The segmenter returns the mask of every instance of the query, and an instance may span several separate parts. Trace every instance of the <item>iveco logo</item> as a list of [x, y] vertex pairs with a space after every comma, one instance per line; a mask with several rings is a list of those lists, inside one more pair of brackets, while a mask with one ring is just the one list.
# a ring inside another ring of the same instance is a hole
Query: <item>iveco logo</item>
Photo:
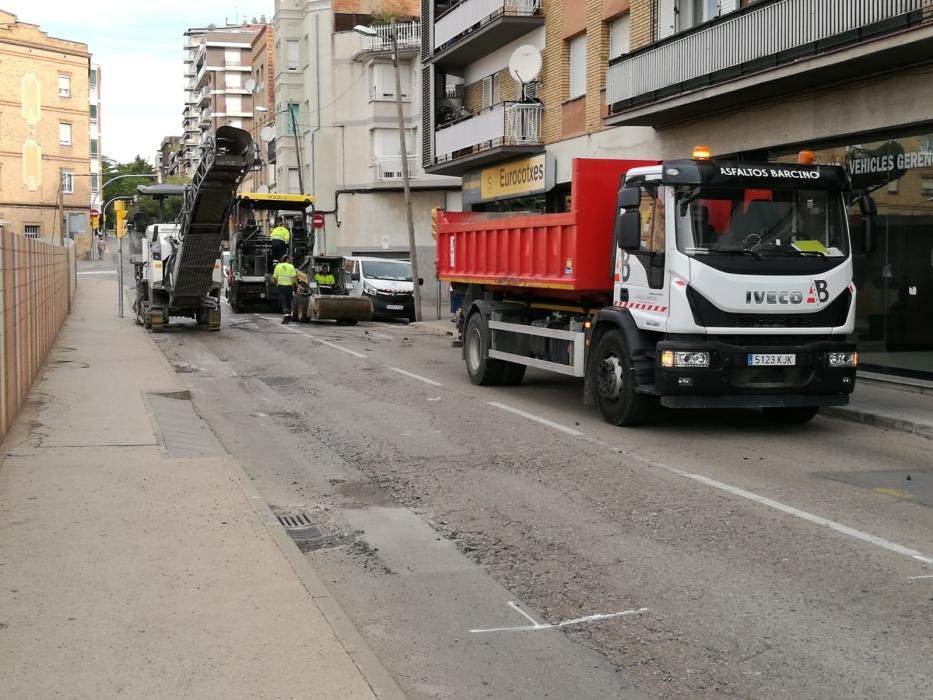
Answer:
[[790, 291], [746, 290], [746, 304], [769, 305], [794, 305], [824, 303], [829, 300], [828, 286], [826, 280], [814, 280], [809, 287], [806, 294], [798, 291]]

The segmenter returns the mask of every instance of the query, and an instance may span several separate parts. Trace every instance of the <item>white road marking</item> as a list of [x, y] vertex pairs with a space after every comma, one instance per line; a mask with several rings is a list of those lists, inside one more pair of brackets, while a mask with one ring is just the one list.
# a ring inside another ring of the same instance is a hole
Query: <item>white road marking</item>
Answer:
[[389, 335], [373, 331], [369, 331], [368, 334], [369, 336], [385, 340], [393, 340], [393, 337]]
[[567, 434], [578, 437], [583, 436], [582, 432], [573, 429], [510, 406], [496, 402], [488, 402], [488, 404], [495, 407], [523, 417]]
[[929, 579], [933, 579], [933, 575], [922, 575], [920, 576], [913, 576], [907, 578], [910, 580]]
[[585, 438], [590, 442], [624, 454], [651, 466], [663, 469], [678, 476], [693, 480], [724, 492], [741, 497], [812, 523], [826, 527], [851, 537], [924, 563], [933, 564], [933, 558], [915, 550], [842, 524], [824, 517], [807, 512], [743, 489], [697, 474], [678, 469], [622, 450], [599, 440]]
[[523, 610], [519, 605], [512, 601], [508, 601], [507, 605], [520, 614], [532, 623], [535, 627], [547, 626], [546, 624], [540, 623]]
[[285, 324], [285, 330], [305, 336], [315, 342], [351, 355], [361, 359], [367, 359], [367, 356], [363, 354], [319, 338], [295, 328], [290, 327], [288, 324]]
[[556, 624], [538, 623], [510, 601], [509, 606], [522, 614], [527, 619], [531, 620], [534, 624], [530, 625], [508, 627], [477, 629], [470, 629], [471, 633], [478, 634], [500, 632], [512, 632], [537, 631], [562, 628], [567, 626], [590, 623], [603, 620], [642, 614], [650, 610], [646, 608], [633, 609], [607, 614], [597, 614], [566, 620]]
[[398, 373], [406, 376], [423, 382], [432, 386], [439, 387], [444, 385], [441, 383], [424, 377], [401, 369], [400, 368], [390, 367], [391, 370]]
[[84, 275], [105, 275], [116, 274], [117, 271], [113, 270], [105, 270], [103, 271], [84, 271], [75, 273], [79, 276]]

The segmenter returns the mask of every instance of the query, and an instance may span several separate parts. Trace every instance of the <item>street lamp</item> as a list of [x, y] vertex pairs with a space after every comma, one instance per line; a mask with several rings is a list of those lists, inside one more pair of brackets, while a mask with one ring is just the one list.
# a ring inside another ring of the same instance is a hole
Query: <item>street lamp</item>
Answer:
[[[422, 320], [421, 298], [418, 271], [417, 256], [412, 207], [408, 161], [401, 87], [401, 80], [398, 41], [398, 29], [396, 21], [392, 16], [389, 26], [392, 44], [395, 81], [395, 93], [397, 110], [400, 145], [401, 169], [406, 206], [406, 213], [408, 230], [409, 250], [412, 271], [413, 287], [413, 298], [415, 309], [415, 317], [418, 322]], [[379, 36], [378, 32], [371, 27], [356, 25], [354, 31], [371, 39]]]
[[[281, 114], [288, 113], [292, 127], [296, 151], [296, 155], [298, 168], [299, 190], [299, 194], [304, 195], [303, 179], [300, 143], [297, 121], [293, 110], [289, 107], [285, 110], [274, 112], [273, 117]], [[254, 110], [261, 113], [269, 112], [268, 108], [260, 105], [254, 107]]]

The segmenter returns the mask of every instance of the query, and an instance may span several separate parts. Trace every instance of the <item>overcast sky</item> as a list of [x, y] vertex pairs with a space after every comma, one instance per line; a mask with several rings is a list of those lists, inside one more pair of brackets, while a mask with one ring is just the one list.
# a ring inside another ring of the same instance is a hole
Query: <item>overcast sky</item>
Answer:
[[0, 0], [0, 8], [16, 15], [20, 21], [36, 24], [50, 36], [87, 43], [94, 62], [102, 67], [102, 143], [104, 155], [126, 163], [138, 154], [151, 162], [164, 136], [181, 134], [181, 121], [184, 97], [183, 56], [184, 30], [191, 27], [240, 21], [265, 14], [271, 22], [275, 0]]

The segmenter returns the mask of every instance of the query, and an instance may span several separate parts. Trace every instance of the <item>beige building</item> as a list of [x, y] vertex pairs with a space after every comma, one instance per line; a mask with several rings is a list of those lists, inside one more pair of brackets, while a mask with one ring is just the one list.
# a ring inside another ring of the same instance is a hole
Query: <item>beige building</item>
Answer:
[[253, 93], [253, 103], [255, 111], [252, 134], [257, 143], [259, 161], [243, 185], [243, 189], [258, 192], [267, 192], [273, 190], [275, 183], [275, 148], [274, 141], [264, 141], [261, 137], [264, 126], [274, 130], [275, 114], [275, 45], [272, 24], [264, 24], [252, 40], [250, 62], [252, 79], [255, 86]]
[[[86, 229], [91, 196], [89, 90], [90, 56], [86, 44], [49, 37], [38, 26], [17, 21], [16, 16], [0, 11], [0, 93], [5, 97], [0, 104], [0, 219], [3, 229], [35, 237], [60, 239], [65, 220]], [[82, 249], [87, 247], [86, 235], [76, 237]]]

